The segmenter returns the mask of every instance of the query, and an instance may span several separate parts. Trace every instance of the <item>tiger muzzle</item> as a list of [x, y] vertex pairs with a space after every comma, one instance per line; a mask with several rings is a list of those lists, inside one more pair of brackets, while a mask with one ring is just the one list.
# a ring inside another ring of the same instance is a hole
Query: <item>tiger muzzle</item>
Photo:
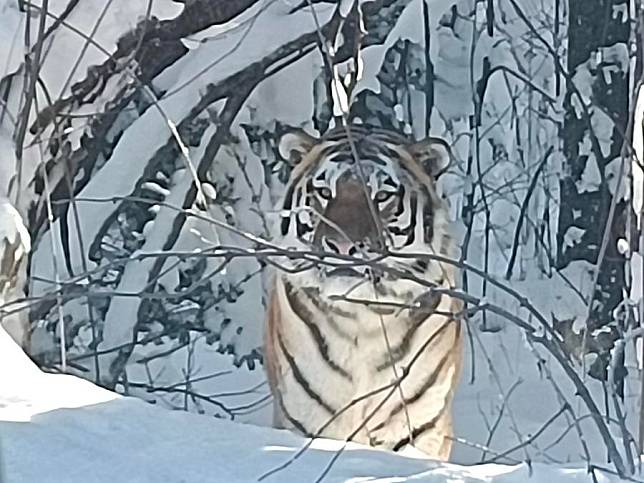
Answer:
[[[364, 277], [368, 270], [367, 264], [360, 264], [360, 260], [368, 260], [378, 253], [382, 252], [378, 226], [374, 216], [379, 216], [376, 206], [371, 207], [361, 185], [352, 182], [338, 184], [337, 195], [330, 200], [316, 229], [314, 237], [314, 243], [317, 247], [325, 252], [340, 255], [343, 259], [337, 262], [343, 266], [332, 265], [326, 268], [326, 275], [343, 276], [355, 276]], [[355, 260], [347, 260], [343, 257], [351, 257]]]

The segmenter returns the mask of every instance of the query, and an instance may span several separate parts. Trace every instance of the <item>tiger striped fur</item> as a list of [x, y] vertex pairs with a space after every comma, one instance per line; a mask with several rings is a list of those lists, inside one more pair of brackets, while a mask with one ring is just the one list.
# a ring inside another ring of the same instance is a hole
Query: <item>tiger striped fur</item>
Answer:
[[[364, 260], [383, 252], [440, 254], [455, 257], [455, 247], [448, 233], [445, 201], [436, 192], [435, 179], [449, 162], [449, 148], [444, 141], [432, 137], [414, 144], [397, 133], [380, 129], [355, 126], [335, 129], [318, 139], [301, 132], [285, 134], [280, 147], [282, 155], [296, 161], [281, 204], [281, 221], [277, 236], [282, 246], [299, 250], [315, 250], [339, 255], [335, 265], [278, 273], [271, 289], [265, 331], [265, 364], [274, 402], [274, 425], [308, 435], [318, 434], [335, 439], [347, 439], [395, 451], [410, 445], [439, 460], [449, 459], [453, 437], [451, 406], [462, 363], [461, 304], [457, 300], [386, 271], [390, 267], [443, 287], [454, 288], [457, 274], [453, 266], [430, 259], [386, 257], [383, 261], [384, 269], [372, 265], [353, 266], [346, 256]], [[295, 262], [293, 268], [305, 268], [304, 262]]]

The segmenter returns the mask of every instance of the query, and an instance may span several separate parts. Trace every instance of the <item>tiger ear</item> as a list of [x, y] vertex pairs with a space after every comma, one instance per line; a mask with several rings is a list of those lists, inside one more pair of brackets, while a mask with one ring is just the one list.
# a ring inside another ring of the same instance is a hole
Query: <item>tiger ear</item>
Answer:
[[281, 157], [286, 160], [294, 164], [299, 163], [305, 154], [310, 151], [317, 139], [307, 133], [303, 130], [299, 129], [285, 133], [280, 139], [278, 147]]
[[435, 137], [429, 137], [408, 146], [409, 151], [423, 168], [426, 173], [435, 179], [445, 172], [449, 165], [452, 157], [450, 146], [444, 139]]

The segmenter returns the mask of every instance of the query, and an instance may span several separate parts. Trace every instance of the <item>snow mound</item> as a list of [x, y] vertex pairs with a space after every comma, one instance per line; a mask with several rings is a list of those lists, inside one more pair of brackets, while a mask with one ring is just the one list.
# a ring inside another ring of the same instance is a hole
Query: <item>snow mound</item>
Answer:
[[[197, 482], [214, 481], [231, 483], [258, 481], [259, 476], [290, 459], [307, 441], [288, 432], [219, 420], [184, 412], [174, 412], [147, 404], [137, 399], [121, 397], [76, 377], [42, 373], [0, 328], [0, 475], [2, 483], [59, 482]], [[431, 482], [525, 482], [591, 481], [585, 469], [538, 465], [496, 465], [462, 466], [438, 463], [415, 457], [409, 457], [349, 444], [325, 477], [324, 482], [395, 482], [408, 481]], [[343, 442], [319, 439], [289, 466], [264, 480], [270, 482], [296, 482], [317, 481]], [[599, 482], [619, 481], [599, 474]]]
[[[30, 422], [40, 414], [66, 408], [78, 408], [114, 400], [121, 396], [96, 386], [89, 382], [73, 376], [44, 373], [34, 364], [5, 331], [0, 326], [0, 424], [12, 422]], [[5, 443], [8, 438], [5, 430], [0, 430], [0, 442]]]

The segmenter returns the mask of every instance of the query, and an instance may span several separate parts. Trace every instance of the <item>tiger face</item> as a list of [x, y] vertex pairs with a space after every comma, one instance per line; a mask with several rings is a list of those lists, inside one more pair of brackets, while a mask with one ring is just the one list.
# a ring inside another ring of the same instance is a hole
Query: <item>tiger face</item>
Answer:
[[382, 284], [393, 278], [386, 272], [366, 263], [361, 265], [357, 260], [377, 260], [385, 265], [394, 266], [425, 276], [440, 270], [436, 263], [411, 259], [383, 259], [382, 255], [389, 253], [432, 253], [448, 255], [450, 245], [447, 230], [445, 201], [437, 194], [435, 181], [448, 165], [450, 157], [449, 146], [444, 140], [432, 137], [419, 142], [411, 142], [396, 132], [353, 125], [348, 131], [345, 127], [336, 128], [318, 139], [301, 132], [287, 133], [280, 142], [280, 154], [295, 163], [282, 201], [278, 236], [283, 246], [301, 250], [320, 251], [340, 256], [332, 265], [321, 264], [302, 277], [301, 284], [318, 286], [341, 281], [340, 285], [347, 285], [354, 279], [364, 279], [366, 274], [377, 283]]

